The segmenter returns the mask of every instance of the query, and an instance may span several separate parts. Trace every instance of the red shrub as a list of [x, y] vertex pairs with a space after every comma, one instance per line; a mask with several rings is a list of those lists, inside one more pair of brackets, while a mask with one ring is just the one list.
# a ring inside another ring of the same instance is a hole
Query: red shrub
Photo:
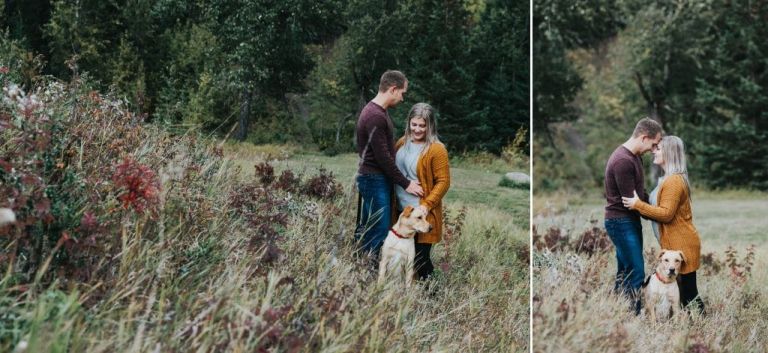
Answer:
[[275, 179], [273, 166], [267, 162], [263, 162], [255, 165], [255, 174], [263, 186], [269, 186]]
[[304, 194], [322, 199], [333, 199], [342, 193], [342, 187], [335, 179], [332, 172], [330, 172], [323, 168], [319, 168], [319, 174], [311, 178], [305, 183], [302, 190]]
[[137, 213], [142, 214], [145, 210], [149, 210], [156, 214], [159, 199], [160, 187], [159, 179], [154, 171], [147, 166], [139, 163], [130, 157], [126, 157], [122, 163], [115, 165], [112, 180], [120, 190], [120, 194], [116, 197], [121, 201], [123, 208], [127, 208], [132, 207]]
[[286, 169], [281, 174], [274, 186], [282, 190], [289, 192], [295, 192], [299, 190], [301, 186], [301, 177], [297, 176], [290, 170]]

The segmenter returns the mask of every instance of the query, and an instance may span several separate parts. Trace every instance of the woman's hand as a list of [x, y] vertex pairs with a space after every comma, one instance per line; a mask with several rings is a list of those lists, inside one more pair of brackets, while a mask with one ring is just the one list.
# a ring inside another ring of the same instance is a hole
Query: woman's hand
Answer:
[[408, 186], [405, 190], [407, 192], [415, 196], [422, 197], [424, 196], [423, 188], [420, 186], [420, 182], [416, 180], [410, 180], [410, 182]]
[[639, 198], [636, 192], [637, 191], [633, 191], [634, 196], [632, 198], [622, 197], [622, 202], [624, 206], [631, 210], [634, 210], [635, 203], [639, 200]]

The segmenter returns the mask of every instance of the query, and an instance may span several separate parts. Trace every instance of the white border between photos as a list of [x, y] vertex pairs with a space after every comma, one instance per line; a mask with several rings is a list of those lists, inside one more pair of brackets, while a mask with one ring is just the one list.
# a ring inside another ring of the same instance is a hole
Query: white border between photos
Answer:
[[533, 304], [532, 300], [533, 296], [533, 242], [532, 238], [533, 216], [533, 191], [534, 179], [533, 160], [534, 156], [533, 151], [533, 0], [529, 0], [529, 21], [528, 25], [529, 35], [529, 174], [530, 178], [529, 189], [529, 230], [528, 234], [529, 242], [529, 272], [528, 270], [529, 279], [529, 353], [533, 352], [533, 319], [532, 315], [533, 311]]

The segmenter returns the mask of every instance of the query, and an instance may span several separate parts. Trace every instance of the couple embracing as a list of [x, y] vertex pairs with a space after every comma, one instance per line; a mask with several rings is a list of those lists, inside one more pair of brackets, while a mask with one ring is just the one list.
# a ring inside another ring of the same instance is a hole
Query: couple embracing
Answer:
[[[644, 267], [641, 216], [650, 220], [654, 234], [662, 249], [681, 252], [684, 261], [675, 275], [679, 290], [680, 303], [684, 309], [693, 305], [703, 314], [704, 304], [699, 295], [696, 283], [696, 271], [699, 267], [701, 248], [700, 237], [692, 221], [691, 193], [683, 142], [678, 136], [664, 135], [660, 123], [646, 117], [638, 122], [631, 137], [614, 151], [608, 160], [605, 173], [605, 195], [608, 203], [605, 209], [605, 228], [616, 249], [617, 267], [615, 290], [624, 293], [633, 299], [635, 313], [639, 315], [641, 306], [640, 291], [644, 283]], [[665, 172], [649, 195], [644, 186], [644, 174], [641, 156], [647, 152], [653, 152], [653, 162]]]
[[416, 234], [414, 268], [419, 279], [427, 279], [434, 269], [430, 256], [432, 246], [442, 239], [442, 200], [450, 185], [450, 177], [447, 150], [437, 137], [435, 108], [426, 103], [417, 103], [410, 110], [406, 119], [404, 135], [395, 143], [393, 124], [387, 110], [402, 102], [408, 87], [408, 80], [401, 71], [389, 70], [381, 76], [378, 93], [361, 111], [356, 128], [357, 147], [360, 161], [356, 183], [360, 196], [359, 200], [357, 229], [355, 235], [362, 252], [371, 253], [375, 262], [380, 255], [382, 246], [398, 214], [409, 206], [420, 211], [432, 227], [429, 231]]

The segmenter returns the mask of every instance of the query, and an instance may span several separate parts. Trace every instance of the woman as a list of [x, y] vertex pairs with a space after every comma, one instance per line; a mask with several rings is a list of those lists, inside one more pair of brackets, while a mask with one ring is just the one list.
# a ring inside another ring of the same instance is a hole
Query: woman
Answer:
[[442, 236], [442, 200], [450, 185], [450, 178], [447, 149], [439, 140], [437, 135], [435, 111], [433, 107], [425, 103], [417, 103], [411, 108], [407, 118], [404, 136], [396, 144], [396, 164], [399, 170], [410, 180], [419, 180], [425, 196], [420, 197], [407, 193], [400, 185], [395, 186], [397, 206], [392, 208], [399, 212], [407, 206], [420, 207], [428, 214], [427, 220], [434, 226], [431, 232], [417, 235], [415, 247], [416, 253], [414, 266], [420, 280], [426, 279], [434, 270], [430, 257], [431, 247], [440, 241]]
[[701, 247], [700, 238], [692, 220], [690, 192], [683, 141], [675, 136], [665, 136], [653, 152], [654, 156], [653, 163], [660, 166], [664, 171], [664, 176], [659, 180], [659, 184], [651, 194], [650, 200], [651, 204], [639, 200], [636, 193], [632, 198], [622, 197], [624, 206], [638, 211], [644, 216], [651, 219], [653, 223], [653, 230], [663, 249], [678, 250], [682, 251], [686, 260], [681, 267], [679, 279], [680, 297], [682, 306], [686, 307], [689, 303], [694, 302], [700, 312], [704, 312], [704, 305], [698, 294], [696, 282], [696, 271], [699, 267], [700, 251]]

